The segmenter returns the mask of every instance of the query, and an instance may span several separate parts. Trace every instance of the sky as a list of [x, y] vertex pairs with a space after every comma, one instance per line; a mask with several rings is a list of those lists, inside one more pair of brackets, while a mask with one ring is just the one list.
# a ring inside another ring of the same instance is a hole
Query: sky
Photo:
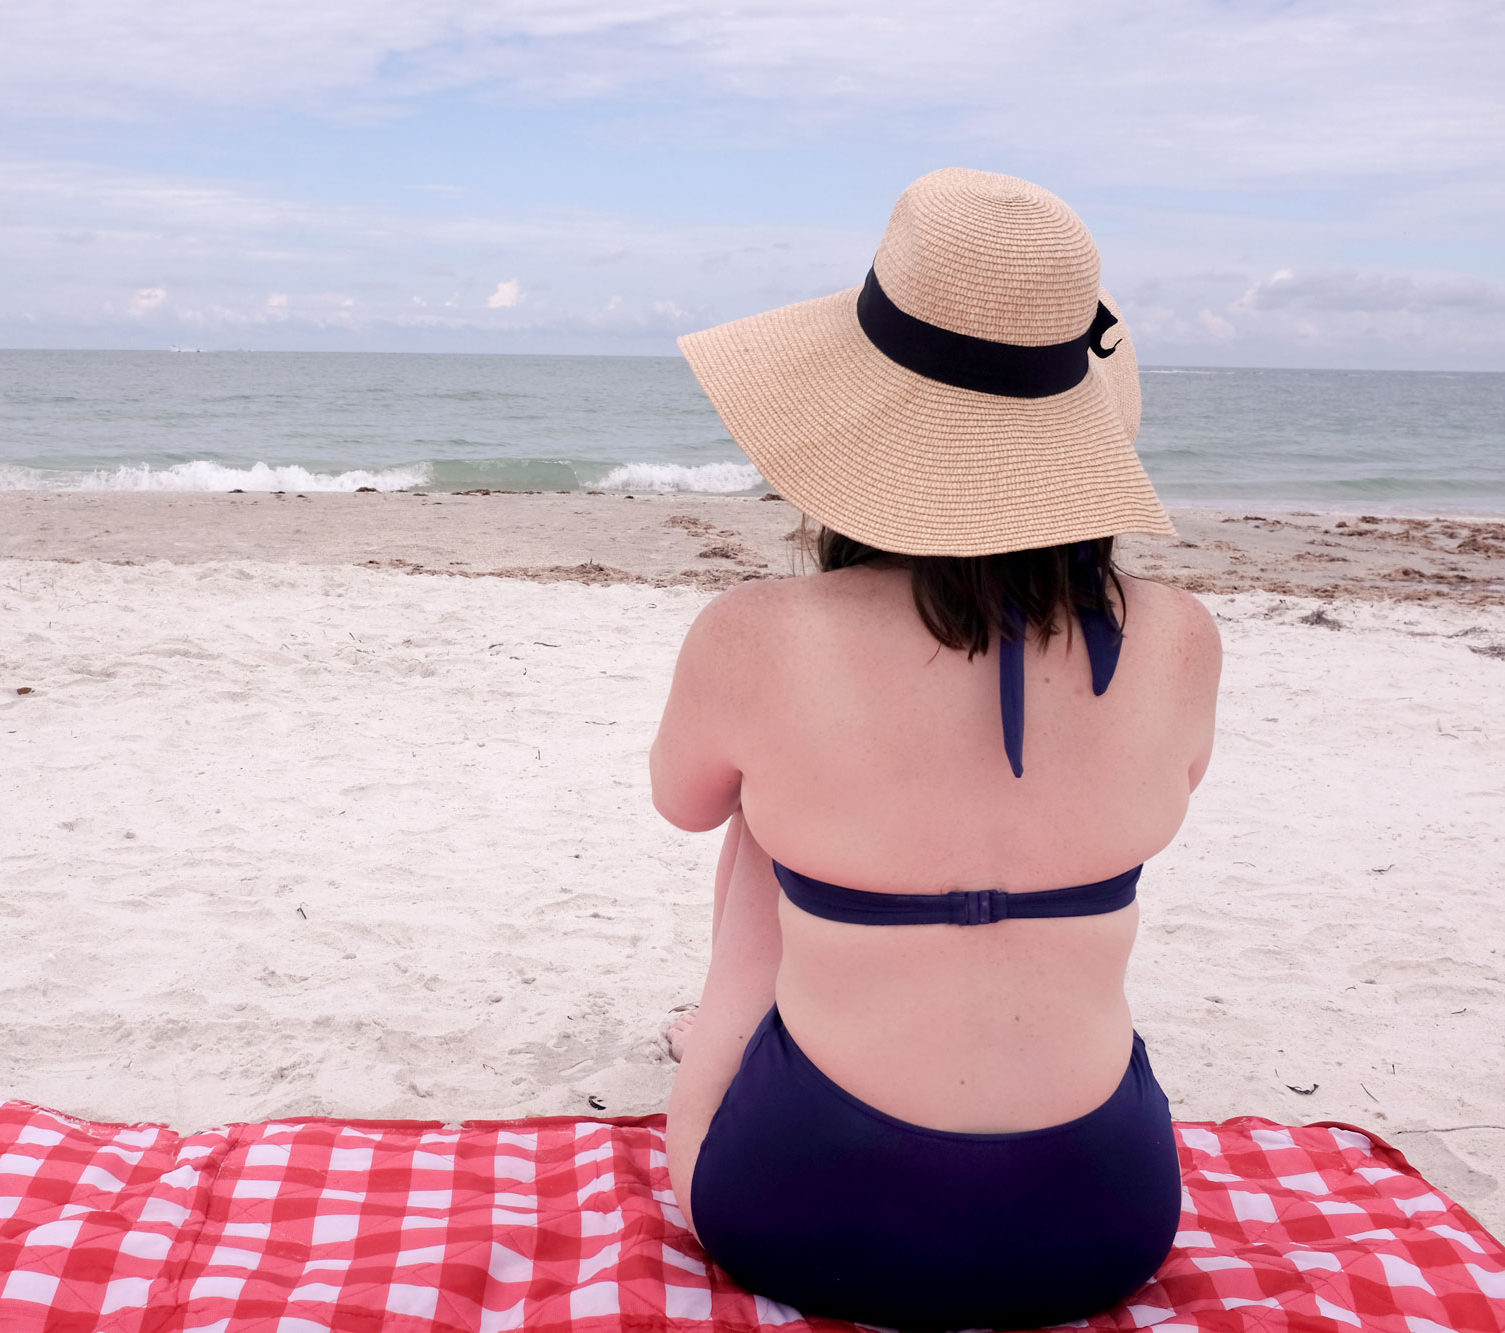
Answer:
[[899, 191], [929, 169], [959, 165], [1025, 176], [1060, 194], [1086, 221], [1147, 364], [1505, 371], [1505, 8], [1495, 0], [1165, 0], [1152, 4], [1058, 0], [791, 1], [571, 0], [6, 0], [0, 7], [0, 346], [673, 354], [677, 334], [861, 283]]

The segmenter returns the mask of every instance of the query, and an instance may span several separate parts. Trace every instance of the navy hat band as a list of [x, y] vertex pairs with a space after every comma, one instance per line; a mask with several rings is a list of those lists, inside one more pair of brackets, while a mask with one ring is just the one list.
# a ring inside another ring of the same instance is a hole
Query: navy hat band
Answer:
[[1101, 336], [1119, 320], [1100, 301], [1091, 327], [1079, 337], [1063, 343], [1041, 346], [1020, 346], [962, 334], [925, 322], [897, 308], [884, 291], [871, 268], [857, 302], [857, 317], [864, 334], [880, 352], [899, 365], [926, 378], [971, 391], [1018, 398], [1040, 398], [1062, 393], [1078, 385], [1088, 374], [1088, 351], [1102, 358], [1111, 355], [1118, 345], [1103, 348]]

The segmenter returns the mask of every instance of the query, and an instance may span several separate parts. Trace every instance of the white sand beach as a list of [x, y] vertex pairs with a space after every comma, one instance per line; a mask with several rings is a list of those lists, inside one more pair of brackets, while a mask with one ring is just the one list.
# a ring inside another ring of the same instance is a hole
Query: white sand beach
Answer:
[[[656, 498], [466, 497], [32, 496], [0, 496], [0, 917], [0, 1094], [103, 1120], [162, 1119], [180, 1128], [285, 1115], [440, 1118], [662, 1110], [674, 1070], [659, 1034], [672, 1007], [695, 1000], [705, 961], [717, 836], [679, 834], [652, 812], [645, 759], [681, 634], [718, 585], [788, 569], [784, 504]], [[1490, 533], [1285, 519], [1201, 516], [1182, 524], [1194, 548], [1131, 546], [1132, 563], [1205, 589], [1227, 651], [1218, 750], [1180, 838], [1144, 873], [1142, 935], [1130, 976], [1136, 1019], [1179, 1119], [1341, 1120], [1383, 1136], [1499, 1236], [1505, 1231], [1505, 614]]]

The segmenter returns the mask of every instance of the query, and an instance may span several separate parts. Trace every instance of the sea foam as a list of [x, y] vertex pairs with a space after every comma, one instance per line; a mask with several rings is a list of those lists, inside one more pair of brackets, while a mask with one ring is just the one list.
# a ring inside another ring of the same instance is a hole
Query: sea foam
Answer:
[[724, 494], [754, 491], [763, 488], [764, 482], [756, 468], [750, 464], [730, 462], [715, 462], [697, 465], [634, 463], [615, 466], [596, 483], [598, 488], [608, 490]]
[[260, 462], [240, 468], [205, 460], [195, 460], [156, 468], [147, 463], [121, 464], [111, 469], [41, 469], [22, 466], [0, 466], [0, 490], [42, 489], [72, 491], [152, 491], [156, 492], [301, 491], [353, 492], [362, 486], [382, 491], [395, 491], [428, 484], [431, 474], [427, 463], [376, 470], [352, 470], [336, 473], [317, 473], [297, 465], [270, 466]]

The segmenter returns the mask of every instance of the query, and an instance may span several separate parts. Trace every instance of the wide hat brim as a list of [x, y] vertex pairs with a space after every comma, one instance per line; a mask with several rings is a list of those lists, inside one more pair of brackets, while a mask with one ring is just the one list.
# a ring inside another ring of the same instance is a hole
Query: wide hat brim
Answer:
[[[894, 363], [871, 343], [857, 320], [857, 288], [684, 335], [678, 344], [732, 437], [770, 484], [807, 515], [846, 536], [900, 554], [969, 556], [1045, 547], [1128, 532], [1176, 535], [1133, 448], [1139, 422], [1137, 363], [1124, 325], [1115, 325], [1103, 341], [1118, 348], [1107, 358], [1089, 354], [1087, 375], [1075, 387], [1048, 397], [1020, 398], [962, 389], [927, 378]], [[1116, 306], [1104, 291], [1100, 298], [1116, 314]]]

